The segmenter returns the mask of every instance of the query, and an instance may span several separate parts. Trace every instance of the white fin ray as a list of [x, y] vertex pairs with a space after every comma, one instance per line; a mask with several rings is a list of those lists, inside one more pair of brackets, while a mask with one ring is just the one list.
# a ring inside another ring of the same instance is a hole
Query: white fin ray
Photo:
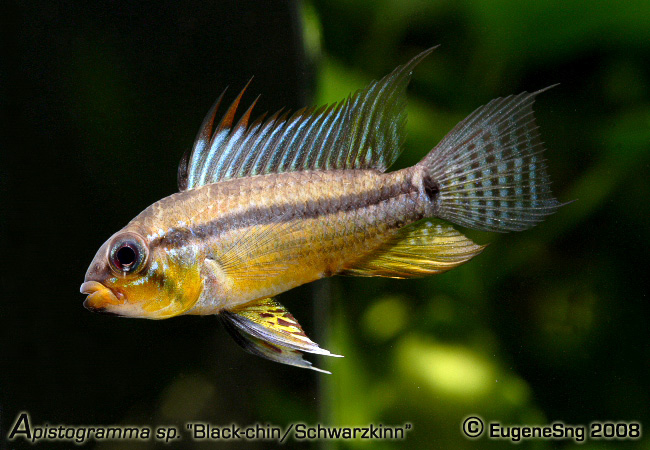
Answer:
[[214, 131], [213, 126], [217, 108], [223, 95], [210, 111], [197, 136], [193, 149], [184, 156], [179, 167], [179, 189], [184, 190], [229, 179], [284, 172], [312, 170], [371, 169], [384, 172], [395, 160], [401, 151], [406, 118], [405, 105], [405, 92], [413, 68], [434, 49], [423, 52], [379, 81], [373, 81], [364, 89], [338, 103], [318, 108], [303, 109], [291, 115], [279, 111], [267, 119], [259, 118], [248, 126], [252, 105], [246, 112], [243, 118], [232, 128], [233, 117], [246, 87], [233, 102]]

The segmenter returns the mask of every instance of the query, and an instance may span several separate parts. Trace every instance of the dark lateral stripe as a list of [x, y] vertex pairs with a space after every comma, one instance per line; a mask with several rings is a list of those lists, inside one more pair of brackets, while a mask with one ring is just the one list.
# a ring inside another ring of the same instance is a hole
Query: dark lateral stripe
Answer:
[[417, 188], [408, 178], [403, 181], [368, 191], [328, 198], [323, 198], [302, 203], [289, 202], [268, 206], [260, 206], [236, 213], [227, 213], [204, 224], [196, 224], [189, 228], [173, 228], [162, 236], [157, 237], [151, 242], [152, 246], [163, 244], [167, 247], [179, 247], [191, 240], [203, 240], [227, 230], [234, 230], [252, 225], [267, 225], [272, 223], [287, 222], [299, 219], [311, 219], [339, 212], [346, 212], [371, 206], [399, 196], [417, 192]]

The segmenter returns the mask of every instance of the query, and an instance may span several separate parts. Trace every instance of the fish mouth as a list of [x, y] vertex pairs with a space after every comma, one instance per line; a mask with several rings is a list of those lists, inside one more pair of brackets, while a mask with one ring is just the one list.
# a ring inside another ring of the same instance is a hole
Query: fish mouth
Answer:
[[88, 295], [83, 304], [86, 309], [95, 312], [104, 312], [107, 306], [123, 304], [123, 302], [118, 299], [113, 292], [101, 283], [94, 281], [85, 281], [80, 288], [80, 293]]

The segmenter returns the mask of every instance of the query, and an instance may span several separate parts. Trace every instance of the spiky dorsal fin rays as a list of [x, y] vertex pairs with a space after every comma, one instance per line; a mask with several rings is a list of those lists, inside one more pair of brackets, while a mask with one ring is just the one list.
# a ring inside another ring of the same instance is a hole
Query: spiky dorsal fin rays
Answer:
[[189, 167], [190, 157], [195, 154], [199, 154], [204, 152], [210, 141], [212, 134], [212, 129], [217, 111], [220, 105], [227, 88], [225, 88], [210, 109], [200, 127], [191, 150], [189, 149], [185, 152], [181, 159], [178, 170], [178, 186], [180, 191], [185, 191], [188, 187], [190, 173], [195, 172]]
[[379, 81], [373, 81], [364, 89], [336, 104], [319, 108], [307, 108], [291, 115], [277, 113], [266, 120], [258, 119], [248, 128], [247, 123], [251, 108], [245, 114], [245, 121], [230, 129], [232, 120], [242, 95], [243, 90], [227, 111], [219, 126], [213, 132], [212, 127], [219, 102], [211, 109], [199, 132], [192, 151], [184, 156], [179, 167], [179, 189], [184, 190], [234, 178], [292, 171], [347, 169], [374, 169], [383, 172], [393, 163], [401, 151], [406, 118], [405, 105], [405, 90], [414, 67], [435, 48], [423, 52]]
[[[214, 155], [219, 149], [226, 137], [230, 134], [233, 120], [242, 97], [252, 80], [251, 78], [228, 108], [214, 131], [212, 130], [216, 116], [216, 114], [227, 88], [222, 92], [217, 100], [210, 109], [199, 130], [192, 150], [185, 153], [179, 166], [178, 182], [180, 191], [187, 189], [188, 184], [198, 183], [194, 176], [206, 172], [204, 165], [211, 160]], [[247, 128], [249, 119], [253, 109], [259, 98], [259, 95], [253, 102], [232, 130], [235, 135], [240, 134]], [[195, 154], [205, 154], [204, 159], [190, 158]]]

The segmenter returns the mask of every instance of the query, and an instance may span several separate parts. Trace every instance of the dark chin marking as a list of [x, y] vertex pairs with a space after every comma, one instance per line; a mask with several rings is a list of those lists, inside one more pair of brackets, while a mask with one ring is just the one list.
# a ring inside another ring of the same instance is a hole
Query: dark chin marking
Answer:
[[119, 314], [107, 311], [105, 308], [100, 308], [94, 307], [87, 305], [84, 301], [84, 307], [88, 310], [94, 313], [111, 316], [119, 316]]
[[116, 313], [107, 311], [108, 310], [102, 309], [97, 311], [96, 312], [102, 315], [111, 316], [120, 317], [120, 315]]

